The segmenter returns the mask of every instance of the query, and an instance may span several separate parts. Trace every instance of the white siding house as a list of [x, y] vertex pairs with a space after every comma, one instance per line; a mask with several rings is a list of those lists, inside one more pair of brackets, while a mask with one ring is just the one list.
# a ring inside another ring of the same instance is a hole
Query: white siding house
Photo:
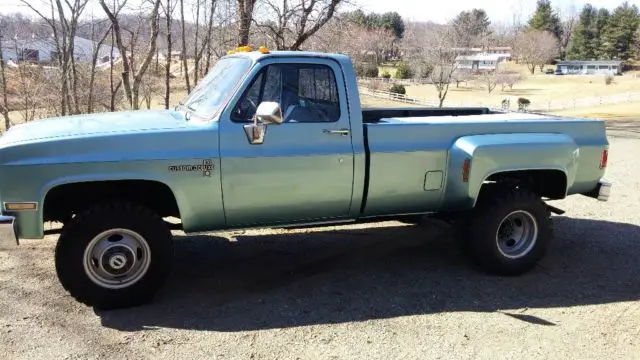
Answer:
[[[44, 39], [31, 38], [33, 39], [14, 39], [2, 41], [3, 60], [16, 62], [21, 61], [26, 61], [42, 63], [53, 63], [57, 61], [57, 50], [56, 48], [54, 38]], [[74, 57], [77, 62], [91, 62], [94, 49], [97, 47], [97, 43], [91, 40], [79, 37], [74, 37]], [[114, 61], [120, 57], [118, 49], [114, 47], [112, 52], [111, 45], [107, 45], [103, 44], [98, 51], [98, 65], [110, 62], [110, 55], [113, 54]]]
[[598, 61], [595, 60], [591, 61], [560, 61], [557, 63], [555, 73], [559, 75], [579, 75], [602, 74], [607, 74], [618, 75], [622, 74], [623, 61], [618, 61], [600, 60]]
[[477, 54], [475, 55], [463, 55], [456, 57], [457, 68], [462, 69], [468, 69], [474, 71], [493, 71], [497, 69], [499, 63], [505, 60], [507, 58], [502, 54]]

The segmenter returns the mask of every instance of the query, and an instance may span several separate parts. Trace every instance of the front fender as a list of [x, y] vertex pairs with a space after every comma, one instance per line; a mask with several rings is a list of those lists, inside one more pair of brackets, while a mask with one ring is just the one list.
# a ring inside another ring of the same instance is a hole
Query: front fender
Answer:
[[[514, 133], [510, 134], [496, 134], [464, 136], [455, 141], [449, 152], [448, 171], [445, 193], [445, 205], [448, 210], [468, 209], [474, 207], [481, 188], [485, 180], [493, 174], [510, 171], [535, 170], [557, 170], [563, 172], [567, 179], [567, 186], [571, 185], [575, 179], [577, 169], [579, 153], [579, 147], [572, 138], [564, 134], [546, 133]], [[467, 182], [462, 179], [463, 164], [466, 159], [471, 159]]]

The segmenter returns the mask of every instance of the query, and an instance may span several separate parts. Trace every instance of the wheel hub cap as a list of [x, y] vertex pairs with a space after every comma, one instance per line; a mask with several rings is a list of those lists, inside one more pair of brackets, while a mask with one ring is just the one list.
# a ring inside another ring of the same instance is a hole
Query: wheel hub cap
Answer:
[[85, 274], [95, 283], [103, 287], [111, 289], [123, 288], [131, 285], [141, 279], [147, 272], [150, 262], [150, 248], [145, 239], [139, 234], [127, 229], [112, 229], [97, 235], [89, 244], [85, 250], [84, 259]]
[[504, 256], [508, 258], [514, 259], [522, 257], [529, 253], [533, 248], [536, 243], [538, 234], [538, 227], [534, 216], [530, 213], [524, 210], [520, 210], [511, 213], [504, 217], [500, 225], [496, 234], [496, 240], [500, 253]]

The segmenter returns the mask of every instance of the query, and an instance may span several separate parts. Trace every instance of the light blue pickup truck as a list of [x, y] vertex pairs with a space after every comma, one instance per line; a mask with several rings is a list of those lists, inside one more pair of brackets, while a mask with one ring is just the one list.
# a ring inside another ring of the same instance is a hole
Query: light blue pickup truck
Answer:
[[411, 221], [433, 215], [453, 224], [455, 236], [466, 253], [484, 270], [501, 275], [516, 275], [531, 270], [543, 255], [552, 235], [550, 216], [563, 211], [547, 205], [545, 201], [579, 193], [602, 201], [608, 200], [611, 184], [602, 180], [609, 155], [604, 121], [558, 117], [527, 113], [502, 113], [483, 108], [410, 108], [362, 109], [351, 59], [341, 54], [260, 51], [242, 51], [222, 57], [176, 110], [134, 111], [60, 117], [14, 126], [0, 138], [0, 183], [2, 246], [15, 247], [20, 239], [41, 239], [45, 234], [43, 223], [52, 221], [64, 224], [55, 251], [56, 272], [62, 285], [79, 302], [105, 309], [139, 305], [151, 301], [170, 273], [173, 254], [172, 225], [165, 219], [180, 218], [179, 228], [187, 233], [243, 228], [312, 226], [392, 219]]

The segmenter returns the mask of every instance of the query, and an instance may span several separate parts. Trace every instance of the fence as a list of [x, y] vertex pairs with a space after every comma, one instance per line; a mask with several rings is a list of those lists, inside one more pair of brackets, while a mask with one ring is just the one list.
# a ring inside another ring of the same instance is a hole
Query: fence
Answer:
[[[529, 111], [555, 111], [568, 109], [585, 108], [602, 105], [622, 103], [640, 102], [640, 92], [631, 92], [607, 96], [592, 97], [560, 101], [541, 101], [533, 100], [529, 107]], [[386, 91], [372, 89], [365, 87], [361, 87], [359, 93], [380, 99], [391, 100], [406, 103], [431, 107], [435, 107], [439, 106], [438, 100], [415, 97], [411, 97], [401, 94], [393, 93]], [[478, 106], [487, 107], [493, 109], [502, 109], [501, 102], [497, 104], [493, 102], [479, 101], [468, 102], [463, 101], [449, 100], [445, 99], [444, 105], [448, 107], [457, 106]], [[511, 105], [517, 107], [515, 103]]]
[[557, 101], [532, 101], [531, 108], [540, 111], [547, 111], [583, 108], [594, 107], [594, 106], [614, 104], [623, 103], [640, 102], [640, 92], [629, 92], [627, 93], [623, 93], [606, 96], [596, 96], [569, 100]]
[[360, 89], [360, 93], [373, 97], [381, 99], [389, 100], [412, 104], [428, 106], [439, 106], [439, 102], [435, 100], [430, 100], [423, 98], [419, 98], [409, 97], [405, 95], [386, 91], [370, 89], [371, 88], [362, 87]]

